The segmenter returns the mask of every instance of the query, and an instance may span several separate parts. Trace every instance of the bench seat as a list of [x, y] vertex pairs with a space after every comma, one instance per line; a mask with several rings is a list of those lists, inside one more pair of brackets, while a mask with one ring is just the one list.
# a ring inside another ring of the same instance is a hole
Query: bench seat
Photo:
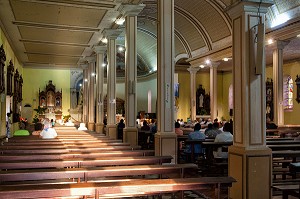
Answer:
[[220, 187], [230, 187], [235, 180], [231, 177], [203, 177], [201, 178], [155, 179], [139, 179], [130, 181], [120, 182], [84, 183], [69, 184], [43, 185], [2, 186], [0, 186], [0, 195], [4, 198], [12, 198], [16, 199], [21, 198], [39, 198], [48, 197], [48, 198], [76, 196], [91, 196], [95, 198], [119, 198], [129, 196], [140, 196], [158, 193], [165, 193], [188, 190], [198, 190], [213, 186], [217, 189], [215, 190], [216, 198], [220, 198]]
[[57, 179], [76, 178], [85, 180], [83, 181], [87, 181], [91, 178], [103, 177], [120, 176], [132, 176], [141, 175], [164, 174], [179, 172], [177, 173], [182, 177], [184, 177], [184, 171], [187, 169], [191, 170], [193, 169], [197, 169], [197, 164], [167, 164], [165, 165], [141, 165], [129, 166], [107, 167], [81, 168], [57, 169], [47, 169], [25, 170], [18, 170], [0, 171], [0, 182], [15, 181], [41, 180]]

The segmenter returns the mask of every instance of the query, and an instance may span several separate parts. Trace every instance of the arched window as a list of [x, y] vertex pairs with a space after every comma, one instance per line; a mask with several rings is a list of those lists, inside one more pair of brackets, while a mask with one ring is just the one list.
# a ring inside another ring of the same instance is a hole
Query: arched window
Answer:
[[291, 76], [286, 76], [288, 77], [284, 78], [283, 93], [284, 96], [282, 97], [284, 98], [283, 101], [284, 110], [292, 110], [293, 108], [293, 81]]

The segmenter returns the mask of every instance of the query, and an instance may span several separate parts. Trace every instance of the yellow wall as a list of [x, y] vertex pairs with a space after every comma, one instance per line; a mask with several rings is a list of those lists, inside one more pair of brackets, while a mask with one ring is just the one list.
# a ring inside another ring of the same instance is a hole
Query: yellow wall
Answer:
[[[6, 55], [5, 68], [4, 66], [5, 80], [5, 89], [7, 88], [6, 83], [6, 75], [7, 67], [9, 64], [9, 63], [11, 59], [14, 65], [14, 69], [19, 71], [19, 74], [23, 76], [23, 66], [21, 65], [13, 51], [13, 50], [10, 45], [1, 28], [0, 29], [0, 47], [2, 44]], [[1, 112], [0, 119], [0, 137], [6, 135], [6, 112], [9, 112], [9, 110], [6, 110], [6, 97], [4, 96], [7, 94], [3, 94], [3, 97], [1, 96], [2, 99], [5, 99], [3, 102], [1, 99], [0, 105], [1, 103], [0, 110], [0, 114]], [[11, 132], [13, 132], [18, 129], [18, 125], [12, 125]]]
[[[296, 77], [296, 75], [300, 75], [300, 61], [297, 61], [293, 62], [284, 64], [283, 69], [283, 74], [286, 75], [291, 75], [292, 78], [294, 82], [293, 87], [294, 85], [294, 94], [293, 98], [294, 98], [293, 102], [294, 106], [293, 105], [293, 110], [288, 112], [285, 112], [284, 117], [284, 124], [288, 125], [289, 124], [300, 124], [299, 116], [300, 110], [300, 104], [297, 103], [296, 98], [297, 89], [295, 81]], [[266, 70], [266, 78], [272, 78], [273, 80], [273, 68], [271, 67], [267, 67]]]
[[23, 105], [28, 104], [32, 105], [33, 108], [37, 108], [39, 101], [38, 95], [39, 93], [39, 88], [41, 91], [45, 90], [47, 84], [48, 84], [49, 80], [52, 80], [52, 82], [55, 86], [57, 91], [58, 90], [62, 89], [62, 107], [63, 115], [68, 115], [68, 109], [70, 109], [70, 70], [37, 69], [28, 68], [24, 68], [23, 73], [24, 71], [24, 75], [23, 98]]
[[[228, 107], [228, 93], [229, 87], [232, 82], [232, 74], [230, 73], [218, 73], [218, 94], [217, 98], [218, 110], [218, 119], [224, 118], [224, 119], [228, 120], [230, 119]], [[179, 103], [178, 118], [183, 118], [185, 122], [189, 116], [190, 118], [190, 73], [186, 72], [180, 72], [179, 74], [178, 72], [179, 92]], [[206, 93], [210, 93], [210, 77], [209, 72], [203, 72], [199, 71], [197, 74], [196, 79], [196, 87], [198, 88], [201, 83], [203, 87], [204, 88]]]

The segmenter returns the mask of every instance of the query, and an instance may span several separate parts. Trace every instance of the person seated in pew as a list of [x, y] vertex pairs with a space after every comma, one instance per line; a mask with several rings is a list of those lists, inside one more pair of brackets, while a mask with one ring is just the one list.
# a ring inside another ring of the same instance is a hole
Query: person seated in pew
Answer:
[[[175, 122], [175, 133], [179, 136], [183, 135], [183, 132], [180, 128], [180, 123], [179, 122]], [[180, 141], [179, 143], [180, 147], [179, 145], [180, 149], [182, 149], [182, 141]]]
[[[188, 136], [188, 140], [205, 140], [205, 134], [200, 131], [201, 127], [200, 123], [196, 123], [198, 124], [195, 124], [194, 128], [194, 132], [191, 132]], [[195, 144], [194, 147], [194, 153], [197, 154], [203, 154], [203, 152], [202, 148], [200, 144]], [[185, 151], [185, 153], [191, 153], [191, 146], [189, 145], [187, 145]]]
[[41, 138], [46, 139], [52, 139], [57, 137], [57, 134], [55, 129], [53, 129], [51, 124], [50, 121], [46, 121], [48, 120], [44, 121], [44, 129], [41, 131], [40, 136]]
[[205, 135], [209, 138], [215, 138], [217, 135], [222, 133], [221, 129], [220, 131], [219, 128], [219, 123], [216, 122], [212, 124], [211, 123], [207, 125], [212, 126], [212, 128], [210, 129], [208, 128], [206, 132], [205, 130]]
[[274, 123], [270, 121], [272, 120], [268, 117], [267, 116], [266, 123], [266, 129], [276, 129], [279, 127]]
[[[232, 142], [233, 140], [233, 136], [230, 132], [231, 128], [230, 123], [225, 123], [223, 128], [223, 132], [217, 135], [214, 141], [215, 142]], [[214, 157], [217, 158], [228, 158], [228, 152], [226, 152], [222, 151], [222, 148], [224, 147], [220, 147], [216, 150], [218, 151], [214, 151]]]

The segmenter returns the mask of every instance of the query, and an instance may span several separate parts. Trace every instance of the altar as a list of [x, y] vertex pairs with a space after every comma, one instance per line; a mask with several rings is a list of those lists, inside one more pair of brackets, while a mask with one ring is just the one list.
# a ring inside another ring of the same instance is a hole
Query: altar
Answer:
[[56, 91], [56, 88], [54, 84], [53, 86], [52, 80], [49, 80], [48, 84], [46, 86], [45, 90], [42, 91], [41, 92], [39, 88], [39, 106], [42, 108], [46, 108], [45, 114], [40, 116], [47, 118], [55, 120], [61, 120], [62, 118], [62, 90], [58, 91]]

